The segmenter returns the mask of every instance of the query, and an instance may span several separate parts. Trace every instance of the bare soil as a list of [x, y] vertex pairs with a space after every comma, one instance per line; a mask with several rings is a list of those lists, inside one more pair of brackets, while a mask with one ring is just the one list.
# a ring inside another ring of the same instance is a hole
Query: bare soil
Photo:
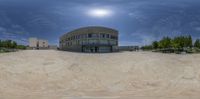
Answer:
[[146, 52], [127, 52], [117, 53], [97, 54], [75, 53], [62, 51], [46, 50], [27, 50], [17, 52], [0, 54], [0, 99], [128, 99], [196, 99], [200, 99], [200, 54], [189, 54], [185, 55], [169, 54]]

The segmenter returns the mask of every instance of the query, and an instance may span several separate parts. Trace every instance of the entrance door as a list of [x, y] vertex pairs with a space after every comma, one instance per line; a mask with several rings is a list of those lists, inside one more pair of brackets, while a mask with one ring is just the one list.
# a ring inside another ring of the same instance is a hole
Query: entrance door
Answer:
[[97, 46], [82, 46], [82, 52], [88, 52], [95, 53], [100, 52], [100, 48]]
[[91, 52], [92, 52], [93, 54], [94, 50], [91, 46], [90, 51]]
[[97, 47], [95, 47], [95, 52], [99, 52], [99, 48]]

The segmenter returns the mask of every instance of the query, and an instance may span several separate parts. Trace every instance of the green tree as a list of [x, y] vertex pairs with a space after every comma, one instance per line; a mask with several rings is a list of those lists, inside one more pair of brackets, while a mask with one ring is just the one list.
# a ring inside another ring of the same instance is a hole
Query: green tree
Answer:
[[5, 41], [1, 41], [1, 45], [2, 47], [6, 47], [7, 45]]
[[183, 43], [181, 39], [183, 38], [179, 37], [176, 37], [172, 40], [172, 44], [173, 48], [182, 48], [183, 47]]
[[200, 39], [197, 39], [194, 44], [194, 47], [199, 48], [200, 48]]
[[187, 46], [185, 47], [189, 47], [192, 48], [193, 44], [191, 35], [190, 34], [187, 38], [187, 45], [186, 43]]
[[192, 48], [191, 47], [193, 46], [192, 37], [190, 36], [179, 36], [177, 37], [176, 37], [172, 40], [172, 44], [174, 48], [180, 48], [178, 49], [182, 48], [181, 49], [188, 47]]
[[20, 49], [26, 49], [27, 47], [23, 45], [18, 45], [16, 41], [8, 40], [0, 40], [0, 47], [8, 48], [12, 48], [13, 50], [13, 48]]
[[159, 47], [162, 48], [168, 48], [172, 47], [171, 38], [167, 37], [164, 37], [159, 43]]
[[24, 49], [22, 50], [26, 49], [26, 46], [22, 45], [17, 45], [17, 49]]
[[0, 47], [9, 48], [16, 48], [17, 47], [17, 43], [15, 41], [9, 40], [4, 40], [0, 42]]
[[17, 48], [17, 43], [14, 41], [12, 41], [11, 46], [11, 48]]
[[5, 40], [4, 43], [4, 47], [7, 48], [11, 48], [12, 46], [12, 41], [10, 40]]
[[0, 47], [2, 47], [2, 41], [0, 39]]
[[153, 49], [158, 49], [159, 45], [160, 44], [156, 41], [155, 40], [152, 44]]
[[145, 45], [147, 46], [142, 46], [141, 49], [144, 50], [152, 50], [153, 47], [150, 45]]

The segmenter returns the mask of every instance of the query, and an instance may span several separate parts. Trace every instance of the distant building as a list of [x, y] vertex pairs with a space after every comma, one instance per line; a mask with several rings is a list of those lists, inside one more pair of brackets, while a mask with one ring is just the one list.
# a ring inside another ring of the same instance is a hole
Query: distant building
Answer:
[[91, 52], [95, 53], [98, 52], [111, 52], [116, 51], [116, 49], [118, 46], [118, 31], [113, 29], [104, 27], [93, 26], [91, 27], [86, 27], [78, 29], [75, 30], [65, 34], [64, 35], [60, 37], [59, 48], [62, 50], [72, 51], [81, 52]]
[[49, 45], [49, 49], [57, 50], [58, 49], [57, 45]]
[[120, 51], [138, 51], [139, 50], [139, 46], [119, 46], [118, 49]]
[[29, 47], [32, 49], [47, 49], [49, 47], [48, 42], [47, 40], [38, 39], [36, 38], [30, 38], [29, 41]]

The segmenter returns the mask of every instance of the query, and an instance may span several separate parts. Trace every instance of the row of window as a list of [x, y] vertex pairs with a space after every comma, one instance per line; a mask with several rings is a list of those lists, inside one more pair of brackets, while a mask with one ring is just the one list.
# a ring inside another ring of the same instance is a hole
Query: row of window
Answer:
[[[75, 40], [80, 39], [93, 38], [105, 38], [116, 39], [117, 41], [118, 37], [116, 36], [115, 36], [108, 34], [103, 34], [105, 33], [98, 34], [90, 33], [88, 34], [83, 34], [69, 37], [65, 37], [67, 38], [65, 41]], [[62, 42], [63, 42], [63, 41], [62, 40]]]
[[[117, 45], [117, 41], [103, 40], [98, 41], [100, 40], [85, 40], [81, 41], [79, 40], [75, 40], [77, 41], [72, 43], [72, 41], [69, 41], [65, 43], [61, 43], [61, 45], [66, 46], [79, 45], [93, 44], [97, 44], [110, 45]], [[73, 45], [73, 43], [74, 43], [74, 44]]]

